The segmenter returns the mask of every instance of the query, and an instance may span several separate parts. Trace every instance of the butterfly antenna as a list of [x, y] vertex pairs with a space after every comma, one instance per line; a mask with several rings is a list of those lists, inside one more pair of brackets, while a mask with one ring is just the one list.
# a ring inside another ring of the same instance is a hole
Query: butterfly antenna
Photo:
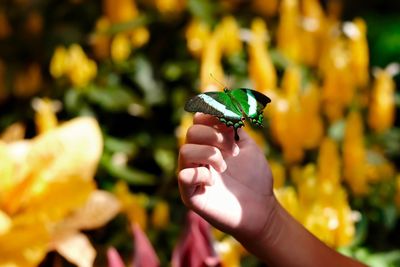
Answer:
[[229, 87], [229, 89], [232, 85], [232, 78], [233, 76], [228, 73], [228, 79], [227, 83]]
[[210, 73], [210, 77], [214, 80], [225, 89], [228, 87], [214, 77], [212, 73]]

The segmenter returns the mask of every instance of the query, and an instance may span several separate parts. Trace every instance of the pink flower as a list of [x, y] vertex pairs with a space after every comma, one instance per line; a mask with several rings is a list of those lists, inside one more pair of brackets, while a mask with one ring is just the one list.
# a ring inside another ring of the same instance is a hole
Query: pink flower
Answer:
[[108, 267], [125, 267], [125, 266], [122, 259], [121, 258], [118, 252], [114, 247], [110, 247], [107, 251]]
[[180, 239], [175, 247], [172, 257], [172, 267], [208, 267], [221, 266], [220, 261], [212, 245], [212, 238], [210, 230], [210, 225], [198, 215], [191, 211], [188, 212], [186, 228]]
[[160, 265], [159, 260], [151, 244], [146, 235], [143, 231], [138, 224], [133, 224], [132, 228], [134, 239], [134, 254], [133, 267], [159, 267]]

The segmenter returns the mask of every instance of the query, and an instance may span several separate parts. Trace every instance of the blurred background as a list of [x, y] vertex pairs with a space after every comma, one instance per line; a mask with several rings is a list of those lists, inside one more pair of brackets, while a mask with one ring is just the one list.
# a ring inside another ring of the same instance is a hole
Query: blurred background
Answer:
[[184, 103], [193, 95], [206, 91], [224, 89], [216, 80], [232, 88], [247, 87], [260, 91], [273, 99], [265, 111], [264, 128], [244, 127], [264, 150], [273, 171], [275, 192], [283, 206], [308, 229], [328, 245], [371, 266], [400, 266], [400, 178], [399, 171], [400, 141], [399, 116], [400, 1], [282, 0], [148, 0], [1, 0], [0, 8], [0, 266], [147, 266], [203, 266], [206, 259], [213, 258], [223, 266], [264, 266], [231, 237], [212, 228], [192, 214], [188, 214], [180, 199], [176, 180], [177, 154], [193, 116], [183, 111]]

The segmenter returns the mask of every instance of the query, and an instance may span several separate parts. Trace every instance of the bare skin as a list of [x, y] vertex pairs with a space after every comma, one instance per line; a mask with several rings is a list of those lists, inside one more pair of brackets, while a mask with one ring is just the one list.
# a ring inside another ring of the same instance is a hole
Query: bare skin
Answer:
[[271, 171], [263, 153], [245, 131], [239, 129], [240, 141], [235, 142], [233, 129], [219, 123], [217, 119], [211, 116], [196, 113], [193, 126], [188, 130], [186, 144], [180, 148], [178, 181], [182, 200], [184, 204], [196, 212], [217, 228], [232, 235], [248, 250], [270, 266], [298, 267], [313, 266], [366, 266], [336, 252], [317, 239], [293, 218], [280, 206], [273, 193], [273, 179]]

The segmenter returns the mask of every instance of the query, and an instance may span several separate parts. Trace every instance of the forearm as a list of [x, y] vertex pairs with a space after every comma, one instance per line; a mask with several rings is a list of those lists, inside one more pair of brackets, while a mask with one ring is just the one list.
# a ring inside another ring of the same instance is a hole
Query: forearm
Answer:
[[272, 218], [259, 238], [248, 240], [245, 238], [238, 238], [241, 243], [252, 253], [270, 266], [279, 267], [311, 267], [315, 266], [334, 267], [341, 266], [360, 267], [364, 265], [340, 254], [327, 246], [308, 231], [291, 216], [287, 212], [277, 201], [273, 211]]

